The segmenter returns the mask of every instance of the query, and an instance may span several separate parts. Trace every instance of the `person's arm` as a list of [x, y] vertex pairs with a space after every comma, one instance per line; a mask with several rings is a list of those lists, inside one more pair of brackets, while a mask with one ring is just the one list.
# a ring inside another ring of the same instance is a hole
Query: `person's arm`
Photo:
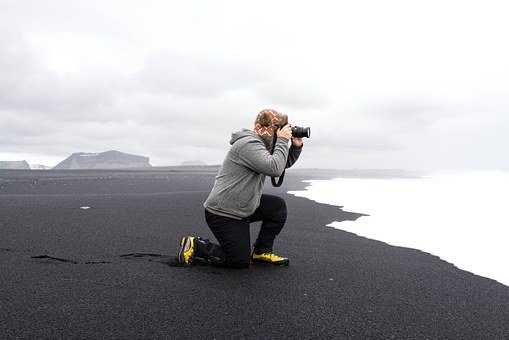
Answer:
[[289, 150], [289, 153], [286, 165], [286, 168], [290, 168], [297, 160], [299, 157], [302, 150], [302, 143], [301, 146], [295, 146], [292, 142], [292, 144]]
[[237, 153], [238, 157], [242, 164], [255, 171], [262, 174], [273, 177], [277, 177], [280, 176], [284, 169], [288, 156], [289, 149], [288, 144], [288, 139], [282, 137], [278, 137], [276, 143], [273, 154], [270, 153], [262, 141], [254, 140], [247, 143]]

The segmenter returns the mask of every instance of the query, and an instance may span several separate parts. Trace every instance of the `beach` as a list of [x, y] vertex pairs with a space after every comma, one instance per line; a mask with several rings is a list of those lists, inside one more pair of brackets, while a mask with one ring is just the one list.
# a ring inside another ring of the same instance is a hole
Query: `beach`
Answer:
[[[303, 189], [309, 184], [301, 181], [337, 178], [343, 174], [338, 170], [287, 170], [283, 186], [274, 189], [267, 178], [264, 192], [279, 195], [285, 199], [288, 207], [288, 220], [275, 245], [275, 251], [290, 258], [290, 267], [253, 266], [246, 270], [231, 270], [206, 266], [170, 267], [167, 260], [175, 255], [180, 236], [195, 234], [215, 241], [205, 223], [202, 204], [212, 187], [216, 169], [199, 167], [183, 169], [135, 170], [54, 170], [48, 171], [0, 170], [0, 300], [0, 328], [4, 338], [258, 338], [457, 339], [509, 339], [509, 287], [492, 280], [460, 269], [436, 256], [416, 249], [394, 246], [326, 226], [334, 221], [353, 221], [362, 216], [358, 213], [346, 211], [334, 205], [320, 203], [287, 193]], [[252, 224], [251, 233], [254, 242], [260, 222]]]

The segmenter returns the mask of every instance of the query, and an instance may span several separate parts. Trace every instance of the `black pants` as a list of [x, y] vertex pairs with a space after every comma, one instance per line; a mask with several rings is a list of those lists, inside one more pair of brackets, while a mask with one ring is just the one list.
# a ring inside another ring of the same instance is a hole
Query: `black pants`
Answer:
[[251, 248], [249, 224], [258, 221], [262, 221], [261, 228], [257, 239], [254, 245], [254, 251], [259, 253], [272, 251], [274, 240], [276, 236], [280, 233], [286, 221], [287, 215], [287, 210], [285, 201], [280, 197], [266, 194], [262, 194], [259, 206], [252, 215], [240, 220], [217, 215], [205, 210], [205, 217], [207, 224], [218, 241], [219, 245], [213, 243], [208, 241], [198, 242], [196, 256], [197, 257], [211, 264], [235, 268], [244, 268], [249, 267]]

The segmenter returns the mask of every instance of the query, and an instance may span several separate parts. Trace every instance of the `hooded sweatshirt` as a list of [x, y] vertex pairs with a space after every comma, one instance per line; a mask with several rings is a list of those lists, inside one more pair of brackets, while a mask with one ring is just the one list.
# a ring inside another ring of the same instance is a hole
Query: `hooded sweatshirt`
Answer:
[[291, 167], [299, 157], [302, 147], [288, 146], [288, 139], [277, 137], [276, 143], [273, 154], [268, 151], [262, 138], [252, 130], [243, 129], [232, 134], [230, 142], [231, 146], [215, 179], [214, 185], [207, 199], [203, 204], [206, 210], [215, 214], [240, 220], [252, 214], [259, 207], [265, 176], [279, 177], [285, 169]]

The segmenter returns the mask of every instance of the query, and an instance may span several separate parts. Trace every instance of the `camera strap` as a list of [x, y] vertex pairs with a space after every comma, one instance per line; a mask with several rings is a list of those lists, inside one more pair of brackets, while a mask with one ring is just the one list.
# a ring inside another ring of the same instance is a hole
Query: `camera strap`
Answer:
[[[286, 168], [279, 177], [277, 184], [275, 178], [276, 177], [271, 177], [271, 181], [273, 186], [275, 187], [279, 187], [282, 185], [284, 177], [285, 172]], [[274, 131], [273, 136], [272, 147], [270, 153], [273, 154], [275, 147], [277, 139], [277, 136], [276, 131]]]

